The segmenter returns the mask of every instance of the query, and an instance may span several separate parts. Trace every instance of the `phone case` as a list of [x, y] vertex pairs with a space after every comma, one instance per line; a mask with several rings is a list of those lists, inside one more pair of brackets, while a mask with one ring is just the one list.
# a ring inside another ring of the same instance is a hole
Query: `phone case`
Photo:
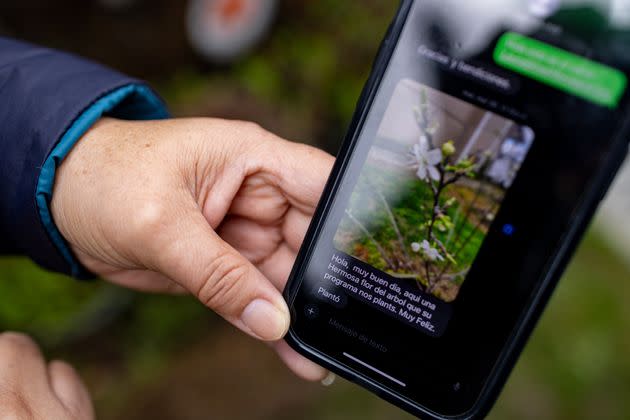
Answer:
[[[510, 339], [505, 345], [477, 402], [471, 410], [458, 416], [443, 416], [410, 400], [391, 393], [379, 383], [350, 371], [325, 354], [302, 343], [291, 328], [285, 339], [291, 347], [301, 354], [340, 376], [369, 390], [385, 400], [419, 417], [435, 419], [477, 419], [485, 417], [492, 408], [557, 284], [596, 210], [625, 159], [628, 152], [628, 142], [629, 122], [627, 116], [622, 129], [617, 134], [619, 141], [614, 141], [615, 149], [610, 150], [608, 163], [599, 174], [597, 182], [599, 189], [588, 196], [578, 210], [579, 214], [573, 227], [567, 234], [545, 270], [546, 274], [540, 283], [541, 285], [536, 292], [535, 302], [521, 318]], [[416, 0], [402, 0], [398, 11], [390, 26], [377, 54], [370, 76], [358, 101], [356, 110], [328, 181], [290, 276], [284, 295], [293, 313], [292, 303], [300, 286], [299, 279], [330, 208], [334, 196], [359, 137], [360, 131], [372, 104], [408, 15]]]

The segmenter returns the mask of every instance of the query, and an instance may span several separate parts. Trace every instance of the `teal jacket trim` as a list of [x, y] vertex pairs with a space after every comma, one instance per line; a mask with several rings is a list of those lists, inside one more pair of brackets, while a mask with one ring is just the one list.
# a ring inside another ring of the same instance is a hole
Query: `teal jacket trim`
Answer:
[[36, 192], [36, 202], [42, 222], [50, 238], [71, 267], [72, 276], [76, 278], [91, 277], [87, 271], [76, 258], [55, 224], [50, 209], [56, 171], [63, 160], [69, 153], [73, 147], [81, 138], [101, 117], [106, 115], [116, 118], [130, 120], [154, 120], [168, 118], [169, 114], [164, 104], [150, 88], [141, 84], [129, 84], [115, 90], [98, 99], [81, 114], [64, 134], [45, 161], [39, 177]]

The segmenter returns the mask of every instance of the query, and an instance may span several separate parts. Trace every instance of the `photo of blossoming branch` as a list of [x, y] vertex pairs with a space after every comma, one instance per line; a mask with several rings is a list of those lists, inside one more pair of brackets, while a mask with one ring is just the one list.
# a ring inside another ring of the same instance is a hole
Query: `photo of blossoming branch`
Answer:
[[478, 252], [508, 188], [513, 182], [534, 140], [534, 132], [529, 128], [408, 79], [403, 79], [396, 88], [338, 230], [334, 240], [336, 248], [398, 278], [415, 282], [421, 290], [448, 302], [454, 300]]

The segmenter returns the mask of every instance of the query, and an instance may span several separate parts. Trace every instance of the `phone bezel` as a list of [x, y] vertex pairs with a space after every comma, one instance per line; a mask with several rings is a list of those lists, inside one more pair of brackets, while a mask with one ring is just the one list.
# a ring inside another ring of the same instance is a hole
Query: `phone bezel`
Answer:
[[[617, 132], [607, 155], [607, 161], [598, 173], [592, 187], [578, 204], [576, 210], [575, 222], [563, 239], [562, 244], [550, 258], [543, 277], [530, 305], [514, 327], [512, 335], [502, 348], [500, 355], [488, 376], [489, 380], [483, 388], [475, 405], [467, 412], [454, 416], [445, 416], [391, 391], [376, 381], [339, 363], [333, 358], [300, 340], [292, 323], [285, 340], [298, 352], [344, 378], [366, 388], [391, 403], [415, 415], [437, 419], [467, 419], [483, 417], [490, 411], [532, 332], [581, 238], [627, 154], [630, 119], [627, 112], [625, 119]], [[295, 312], [293, 304], [301, 284], [304, 271], [326, 219], [351, 157], [359, 140], [362, 128], [368, 115], [415, 0], [401, 0], [399, 8], [378, 51], [369, 77], [357, 103], [356, 110], [323, 193], [292, 270], [284, 294], [293, 316]]]

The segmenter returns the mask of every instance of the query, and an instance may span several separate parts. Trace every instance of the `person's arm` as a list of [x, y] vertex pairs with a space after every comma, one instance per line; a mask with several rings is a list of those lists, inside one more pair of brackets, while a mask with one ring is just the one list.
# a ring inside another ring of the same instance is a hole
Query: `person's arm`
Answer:
[[79, 57], [0, 38], [0, 194], [0, 230], [5, 250], [27, 255], [46, 268], [80, 277], [93, 273], [117, 284], [143, 291], [190, 293], [244, 332], [264, 341], [270, 341], [286, 364], [305, 379], [318, 380], [326, 376], [326, 371], [295, 353], [281, 339], [289, 327], [290, 315], [281, 293], [334, 159], [317, 149], [283, 140], [249, 122], [208, 119], [154, 121], [166, 115], [161, 101], [142, 83]]
[[76, 142], [104, 114], [124, 119], [156, 119], [168, 116], [164, 104], [144, 83], [89, 61], [64, 53], [0, 37], [0, 254], [14, 254], [27, 255], [45, 268], [79, 277], [91, 276], [80, 265], [53, 222], [49, 207], [57, 167]]

